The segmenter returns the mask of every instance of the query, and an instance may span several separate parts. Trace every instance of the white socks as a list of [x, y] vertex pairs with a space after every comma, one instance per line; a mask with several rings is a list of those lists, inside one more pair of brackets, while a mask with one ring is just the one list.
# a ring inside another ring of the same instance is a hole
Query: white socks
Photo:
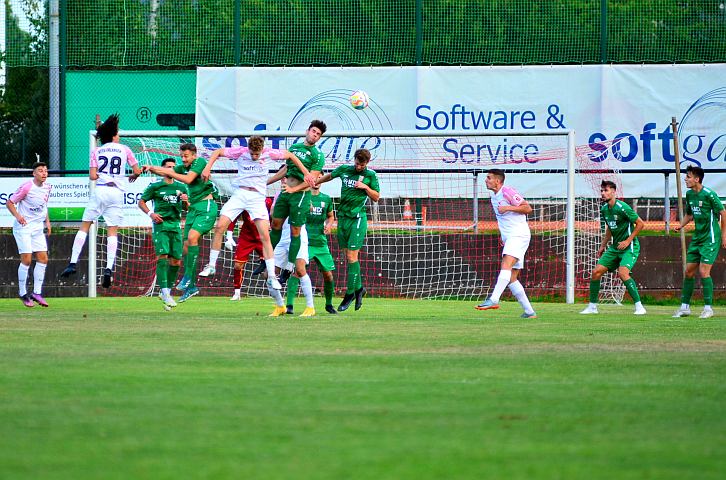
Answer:
[[523, 286], [518, 280], [509, 284], [509, 288], [512, 293], [518, 301], [523, 308], [525, 313], [530, 314], [535, 313], [529, 301]]
[[267, 268], [268, 275], [274, 275], [275, 273], [275, 267], [274, 258], [269, 258], [271, 259], [265, 259], [266, 268]]
[[27, 294], [27, 279], [30, 266], [28, 264], [27, 266], [21, 263], [18, 268], [18, 276], [19, 296], [23, 296]]
[[285, 305], [281, 294], [280, 291], [275, 289], [268, 285], [268, 290], [273, 299], [274, 299], [276, 306], [281, 307]]
[[80, 255], [84, 247], [87, 236], [87, 232], [79, 230], [76, 235], [74, 239], [72, 250], [72, 254], [71, 256], [70, 263], [77, 263]]
[[314, 308], [314, 303], [312, 283], [310, 278], [308, 274], [307, 274], [300, 278], [300, 283], [304, 296], [306, 300], [306, 306], [309, 308]]
[[492, 294], [491, 294], [490, 298], [492, 302], [497, 303], [499, 302], [501, 296], [509, 283], [511, 279], [511, 270], [501, 270], [498, 276], [498, 278]]
[[107, 255], [106, 268], [113, 270], [114, 265], [118, 246], [118, 236], [107, 236]]
[[209, 263], [207, 263], [213, 267], [216, 267], [217, 262], [220, 252], [220, 250], [216, 250], [212, 249], [210, 251]]
[[[44, 280], [46, 269], [47, 264], [40, 263], [36, 261], [33, 276], [33, 284], [34, 282], [33, 292], [39, 295], [42, 293], [42, 287]], [[27, 271], [26, 274], [27, 277]]]

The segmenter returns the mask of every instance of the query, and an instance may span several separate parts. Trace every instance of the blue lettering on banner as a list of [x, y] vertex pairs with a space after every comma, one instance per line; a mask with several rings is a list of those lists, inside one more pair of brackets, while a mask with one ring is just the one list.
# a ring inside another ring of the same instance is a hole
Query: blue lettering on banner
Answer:
[[140, 192], [138, 193], [128, 192], [124, 194], [124, 205], [136, 205], [143, 194]]
[[525, 146], [520, 144], [516, 144], [509, 146], [505, 137], [498, 145], [486, 144], [468, 144], [470, 143], [459, 144], [459, 139], [455, 138], [448, 138], [443, 141], [442, 148], [450, 156], [441, 158], [444, 163], [451, 164], [459, 162], [466, 164], [476, 164], [483, 163], [487, 165], [505, 164], [518, 164], [525, 162], [534, 164], [538, 161], [532, 157], [536, 157], [539, 153], [539, 147], [534, 144], [529, 144]]
[[[535, 128], [536, 118], [534, 112], [529, 110], [523, 111], [516, 110], [506, 111], [501, 110], [487, 111], [477, 111], [467, 110], [466, 106], [456, 103], [448, 110], [439, 110], [431, 113], [432, 109], [430, 105], [424, 104], [417, 106], [415, 113], [417, 120], [415, 126], [416, 130], [429, 130], [432, 126], [436, 130], [530, 130]], [[556, 119], [555, 124], [549, 128], [563, 128], [563, 116], [559, 115], [548, 119], [548, 126], [551, 119]], [[559, 113], [559, 106], [553, 104], [550, 108]]]

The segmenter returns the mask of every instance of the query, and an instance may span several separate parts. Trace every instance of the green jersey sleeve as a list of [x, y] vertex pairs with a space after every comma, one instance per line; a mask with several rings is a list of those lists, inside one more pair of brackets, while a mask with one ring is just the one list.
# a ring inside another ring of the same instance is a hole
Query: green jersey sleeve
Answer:
[[638, 218], [638, 214], [634, 211], [630, 205], [626, 204], [623, 201], [622, 205], [622, 209], [627, 218], [634, 224], [637, 222]]
[[346, 168], [346, 165], [342, 165], [337, 167], [331, 172], [330, 171], [331, 178], [337, 178], [341, 176], [343, 172]]
[[308, 170], [311, 171], [322, 171], [324, 167], [325, 163], [325, 157], [321, 150], [316, 148], [313, 155], [314, 160]]
[[724, 206], [722, 202], [716, 193], [716, 192], [712, 191], [709, 193], [709, 197], [711, 201], [713, 210], [716, 213], [720, 213], [723, 209], [724, 211]]

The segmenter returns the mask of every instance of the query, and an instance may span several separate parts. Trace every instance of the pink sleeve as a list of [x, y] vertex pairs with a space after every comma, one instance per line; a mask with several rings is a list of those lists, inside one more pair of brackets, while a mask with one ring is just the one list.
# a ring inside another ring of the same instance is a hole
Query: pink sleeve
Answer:
[[98, 163], [96, 155], [96, 149], [94, 149], [91, 153], [90, 157], [89, 166], [91, 168], [96, 168], [98, 167]]
[[134, 166], [138, 164], [138, 162], [133, 152], [130, 148], [126, 147], [127, 162], [129, 166]]
[[285, 158], [285, 152], [282, 150], [270, 148], [266, 148], [263, 150], [263, 154], [267, 153], [271, 160], [284, 160]]
[[26, 196], [30, 190], [32, 186], [32, 180], [23, 184], [10, 196], [10, 200], [15, 204], [16, 204], [23, 200]]
[[239, 147], [234, 147], [224, 148], [223, 152], [223, 156], [230, 159], [234, 159], [238, 158], [249, 151], [247, 147], [237, 146]]
[[524, 198], [514, 189], [505, 185], [502, 189], [504, 198], [510, 205], [515, 206], [519, 206], [524, 202]]

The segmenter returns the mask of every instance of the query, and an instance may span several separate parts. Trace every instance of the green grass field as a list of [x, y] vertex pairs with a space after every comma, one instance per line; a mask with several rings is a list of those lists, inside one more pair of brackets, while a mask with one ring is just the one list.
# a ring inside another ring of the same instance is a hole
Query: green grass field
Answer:
[[378, 479], [520, 479], [545, 478], [632, 479], [722, 478], [726, 468], [726, 310], [717, 308], [715, 319], [670, 319], [674, 307], [650, 307], [648, 317], [631, 316], [631, 307], [604, 306], [597, 318], [576, 315], [582, 305], [537, 304], [537, 320], [522, 320], [517, 303], [507, 303], [497, 312], [475, 312], [473, 302], [367, 299], [363, 310], [334, 316], [268, 318], [270, 301], [249, 298], [236, 305], [223, 298], [194, 298], [168, 314], [157, 299], [51, 299], [50, 309], [25, 309], [17, 299], [0, 301], [0, 478], [55, 479], [177, 479], [181, 478]]

